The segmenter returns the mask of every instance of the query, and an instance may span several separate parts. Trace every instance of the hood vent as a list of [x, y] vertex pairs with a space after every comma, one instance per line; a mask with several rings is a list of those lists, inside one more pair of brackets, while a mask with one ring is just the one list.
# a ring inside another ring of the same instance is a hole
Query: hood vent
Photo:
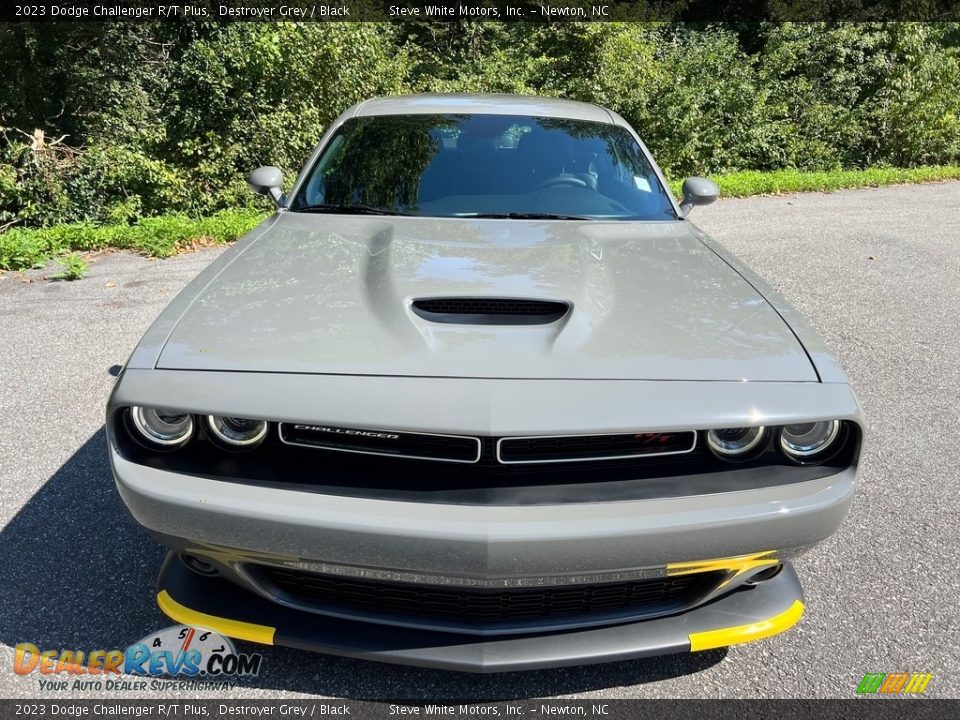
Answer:
[[549, 324], [559, 319], [569, 311], [569, 305], [564, 302], [527, 299], [476, 297], [447, 297], [443, 298], [418, 299], [412, 302], [412, 310], [420, 317], [431, 322], [469, 324], [516, 325]]

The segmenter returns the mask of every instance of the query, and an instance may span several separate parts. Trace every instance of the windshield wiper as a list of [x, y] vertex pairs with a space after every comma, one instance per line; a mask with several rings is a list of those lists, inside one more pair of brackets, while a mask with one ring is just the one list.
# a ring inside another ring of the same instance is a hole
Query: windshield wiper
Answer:
[[510, 212], [508, 213], [480, 213], [459, 215], [458, 217], [476, 218], [483, 219], [517, 219], [524, 220], [528, 219], [533, 220], [539, 219], [550, 220], [592, 220], [593, 218], [586, 216], [550, 213], [518, 212]]
[[388, 215], [410, 215], [407, 213], [360, 204], [315, 204], [302, 206], [294, 209], [295, 212], [351, 214]]

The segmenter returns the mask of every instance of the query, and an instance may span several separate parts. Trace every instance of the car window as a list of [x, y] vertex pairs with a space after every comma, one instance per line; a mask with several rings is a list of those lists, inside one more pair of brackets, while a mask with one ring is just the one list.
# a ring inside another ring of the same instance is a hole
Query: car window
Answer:
[[414, 114], [352, 118], [343, 124], [324, 148], [291, 205], [292, 211], [350, 206], [409, 215], [443, 217], [551, 215], [616, 220], [665, 220], [677, 218], [666, 191], [632, 134], [620, 126], [571, 119], [500, 115], [438, 115]]

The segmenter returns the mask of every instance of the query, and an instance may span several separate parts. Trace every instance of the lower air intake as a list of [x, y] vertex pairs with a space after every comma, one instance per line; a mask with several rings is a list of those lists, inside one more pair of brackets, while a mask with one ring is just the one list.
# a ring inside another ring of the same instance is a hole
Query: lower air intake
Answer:
[[496, 625], [501, 623], [534, 622], [566, 617], [629, 613], [635, 617], [678, 610], [694, 603], [714, 589], [724, 577], [722, 571], [649, 578], [629, 581], [594, 584], [489, 589], [436, 586], [346, 578], [277, 567], [259, 566], [260, 570], [269, 583], [298, 601], [320, 609], [351, 611], [364, 614], [429, 618], [466, 625]]

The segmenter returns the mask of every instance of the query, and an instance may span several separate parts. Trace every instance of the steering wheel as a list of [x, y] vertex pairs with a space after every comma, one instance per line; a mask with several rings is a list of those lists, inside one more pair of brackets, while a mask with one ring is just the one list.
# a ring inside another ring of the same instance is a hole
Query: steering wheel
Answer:
[[540, 190], [562, 186], [587, 188], [587, 182], [573, 175], [567, 174], [561, 174], [546, 180], [537, 185], [535, 190]]

